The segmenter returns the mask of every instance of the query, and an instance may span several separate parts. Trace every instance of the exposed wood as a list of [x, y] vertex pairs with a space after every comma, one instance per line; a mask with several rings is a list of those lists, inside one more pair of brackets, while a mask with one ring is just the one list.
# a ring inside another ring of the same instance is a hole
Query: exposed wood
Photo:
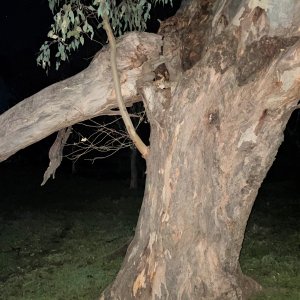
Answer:
[[[110, 64], [110, 52], [108, 48], [104, 48], [95, 57], [88, 68], [76, 75], [63, 81], [59, 82], [44, 89], [38, 93], [24, 100], [0, 116], [0, 161], [4, 161], [19, 150], [24, 148], [63, 128], [67, 127], [78, 122], [101, 115], [107, 115], [117, 113], [111, 109], [118, 107], [113, 87], [112, 76]], [[150, 74], [146, 74], [142, 64], [149, 63], [152, 59], [156, 60], [161, 51], [161, 37], [157, 35], [145, 33], [130, 33], [119, 39], [117, 45], [118, 69], [120, 73], [120, 77], [124, 102], [128, 105], [141, 100], [137, 95], [136, 81], [143, 80]]]

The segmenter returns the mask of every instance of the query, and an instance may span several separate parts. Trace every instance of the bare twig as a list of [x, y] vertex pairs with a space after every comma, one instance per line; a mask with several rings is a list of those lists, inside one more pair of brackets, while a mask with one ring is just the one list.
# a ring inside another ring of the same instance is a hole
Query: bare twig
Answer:
[[[83, 127], [87, 127], [89, 134], [87, 135], [80, 130], [79, 131], [73, 128], [72, 133], [74, 136], [72, 141], [65, 145], [73, 150], [69, 153], [63, 156], [75, 162], [93, 151], [97, 151], [98, 155], [92, 158], [85, 159], [93, 162], [99, 159], [103, 159], [111, 156], [122, 149], [128, 148], [133, 146], [133, 143], [121, 122], [121, 117], [118, 118], [115, 118], [109, 122], [101, 123], [95, 120], [90, 120], [86, 122], [77, 124]], [[130, 115], [136, 119], [135, 123], [135, 131], [145, 119], [145, 112], [144, 110], [140, 112], [136, 111]]]

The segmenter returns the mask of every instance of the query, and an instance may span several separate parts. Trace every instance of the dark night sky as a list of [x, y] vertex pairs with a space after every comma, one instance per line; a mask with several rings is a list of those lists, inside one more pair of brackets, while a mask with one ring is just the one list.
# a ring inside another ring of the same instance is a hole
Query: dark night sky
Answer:
[[0, 61], [1, 59], [0, 75], [12, 91], [17, 97], [18, 101], [36, 92], [49, 83], [54, 81], [53, 76], [47, 77], [44, 71], [36, 66], [36, 58], [39, 48], [45, 39], [51, 23], [52, 17], [46, 0], [33, 1], [33, 0], [19, 0], [15, 1], [7, 1], [1, 4], [0, 21], [0, 34], [1, 38], [0, 47]]
[[47, 1], [45, 0], [34, 1], [30, 0], [19, 1], [7, 1], [1, 4], [1, 39], [2, 39], [0, 52], [8, 56], [20, 55], [23, 49], [32, 50], [39, 47], [40, 42], [42, 42], [48, 29], [52, 18], [51, 13], [47, 6]]
[[[8, 1], [1, 3], [0, 18], [0, 34], [1, 38], [0, 45], [0, 75], [6, 82], [18, 95], [20, 99], [27, 97], [38, 91], [42, 88], [54, 82], [58, 81], [75, 74], [87, 66], [92, 57], [101, 47], [95, 43], [88, 43], [72, 56], [70, 62], [63, 64], [59, 71], [50, 70], [48, 77], [41, 68], [36, 66], [36, 59], [39, 48], [45, 40], [51, 24], [53, 16], [48, 6], [48, 0], [24, 0]], [[157, 29], [158, 22], [155, 19], [163, 19], [175, 13], [179, 6], [180, 0], [174, 2], [174, 8], [162, 7], [152, 11], [153, 21], [149, 25], [151, 31]]]

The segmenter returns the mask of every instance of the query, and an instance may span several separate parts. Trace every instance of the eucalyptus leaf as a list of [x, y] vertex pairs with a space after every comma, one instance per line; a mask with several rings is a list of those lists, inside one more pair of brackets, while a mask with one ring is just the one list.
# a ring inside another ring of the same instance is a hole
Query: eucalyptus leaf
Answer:
[[[80, 46], [84, 45], [86, 37], [93, 39], [95, 31], [102, 27], [102, 17], [104, 13], [109, 17], [109, 20], [116, 36], [121, 35], [127, 31], [138, 30], [142, 31], [146, 29], [146, 23], [149, 18], [152, 5], [164, 5], [168, 3], [172, 4], [172, 0], [103, 0], [92, 0], [88, 6], [87, 1], [79, 0], [48, 0], [50, 10], [53, 14], [53, 22], [47, 36], [50, 41], [45, 41], [40, 48], [39, 53], [36, 60], [38, 65], [47, 70], [51, 66], [50, 57], [51, 53], [50, 48], [54, 49], [55, 65], [57, 70], [60, 66], [62, 61], [68, 60], [68, 56]], [[92, 19], [96, 19], [96, 22], [92, 22]]]
[[84, 37], [82, 36], [80, 36], [80, 42], [83, 46], [84, 44]]
[[74, 13], [71, 9], [69, 12], [69, 16], [72, 23], [74, 24], [75, 19], [74, 18]]

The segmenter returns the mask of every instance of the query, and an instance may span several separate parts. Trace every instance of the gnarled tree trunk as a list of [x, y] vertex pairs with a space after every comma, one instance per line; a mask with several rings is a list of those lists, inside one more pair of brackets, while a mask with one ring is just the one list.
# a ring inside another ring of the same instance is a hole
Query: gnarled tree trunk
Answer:
[[142, 90], [151, 127], [151, 153], [147, 163], [147, 178], [145, 195], [135, 237], [129, 248], [121, 270], [112, 286], [103, 293], [102, 299], [247, 299], [250, 293], [258, 289], [259, 285], [241, 273], [239, 262], [239, 257], [247, 221], [258, 190], [274, 159], [279, 146], [283, 139], [283, 130], [300, 96], [300, 65], [299, 16], [293, 15], [293, 11], [299, 11], [300, 5], [294, 1], [195, 1], [185, 1], [180, 12], [161, 26], [160, 33], [164, 35], [164, 56], [170, 59], [167, 67], [174, 82], [143, 85]]
[[[145, 195], [135, 236], [128, 250], [122, 267], [115, 281], [102, 295], [101, 299], [245, 299], [259, 285], [242, 274], [239, 265], [239, 256], [248, 217], [259, 187], [274, 159], [278, 148], [283, 138], [283, 130], [300, 97], [300, 14], [300, 1], [291, 0], [185, 0], [178, 14], [162, 24], [159, 34], [163, 36], [163, 56], [166, 64], [158, 66], [162, 37], [153, 35], [132, 33], [120, 40], [118, 46], [122, 47], [118, 63], [125, 102], [137, 101], [136, 94], [142, 95], [151, 127], [150, 154], [147, 163], [147, 178]], [[57, 130], [97, 115], [111, 113], [111, 108], [116, 107], [108, 61], [109, 55], [107, 49], [99, 54], [88, 69], [74, 77], [40, 92], [0, 116], [0, 161], [4, 160], [17, 151]], [[155, 81], [150, 73], [155, 70]], [[97, 82], [101, 83], [98, 94]]]

